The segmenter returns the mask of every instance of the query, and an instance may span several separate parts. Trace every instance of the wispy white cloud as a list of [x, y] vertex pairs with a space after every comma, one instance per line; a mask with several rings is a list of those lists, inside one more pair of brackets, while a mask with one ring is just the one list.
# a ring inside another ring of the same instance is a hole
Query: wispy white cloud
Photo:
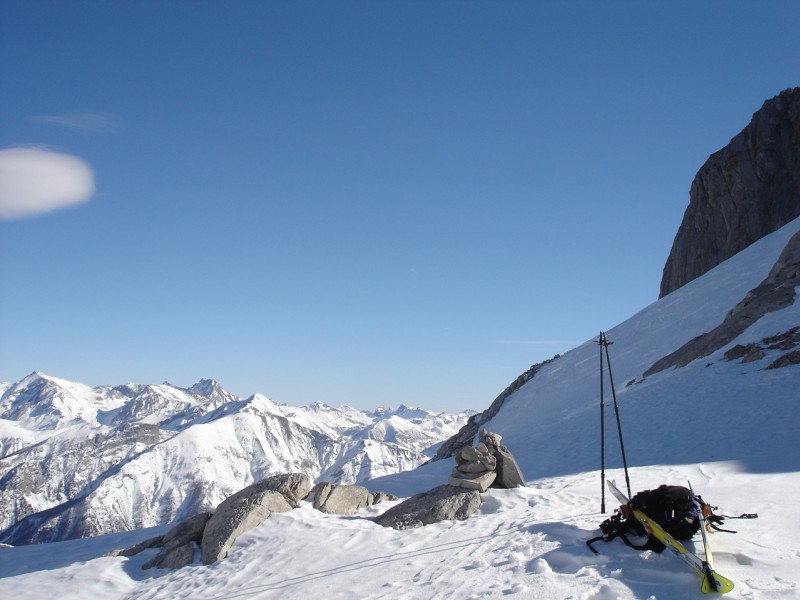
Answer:
[[6, 220], [30, 217], [79, 204], [89, 200], [94, 190], [94, 178], [90, 167], [82, 160], [74, 156], [35, 148], [17, 147], [0, 150], [0, 219]]
[[87, 112], [74, 113], [59, 115], [45, 115], [33, 117], [33, 120], [38, 122], [82, 131], [90, 133], [112, 133], [121, 129], [123, 124], [121, 119], [113, 115], [106, 113], [94, 111], [85, 111]]

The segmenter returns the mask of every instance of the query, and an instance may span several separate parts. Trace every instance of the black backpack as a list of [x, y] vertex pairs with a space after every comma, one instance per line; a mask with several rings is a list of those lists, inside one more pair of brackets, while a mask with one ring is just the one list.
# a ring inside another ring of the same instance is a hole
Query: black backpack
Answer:
[[[696, 504], [689, 489], [681, 486], [662, 485], [655, 489], [640, 492], [633, 496], [626, 507], [617, 510], [615, 514], [601, 523], [600, 528], [603, 534], [588, 541], [587, 544], [592, 551], [598, 553], [590, 544], [599, 540], [606, 542], [618, 537], [627, 545], [638, 550], [651, 550], [660, 554], [666, 547], [652, 535], [648, 535], [641, 523], [626, 508], [639, 510], [657, 523], [676, 540], [689, 540], [699, 531], [700, 525], [699, 511], [701, 507]], [[642, 544], [635, 544], [626, 537], [628, 533], [648, 539]], [[707, 506], [700, 497], [697, 497], [702, 506]]]

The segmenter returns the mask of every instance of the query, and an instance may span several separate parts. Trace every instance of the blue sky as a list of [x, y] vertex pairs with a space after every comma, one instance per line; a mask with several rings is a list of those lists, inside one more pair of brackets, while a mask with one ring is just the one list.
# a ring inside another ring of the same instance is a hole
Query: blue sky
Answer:
[[[15, 381], [35, 370], [92, 385], [170, 381], [183, 387], [210, 376], [241, 397], [260, 392], [279, 402], [300, 405], [318, 401], [366, 408], [403, 403], [439, 410], [483, 409], [529, 365], [570, 349], [633, 315], [657, 298], [662, 269], [686, 206], [691, 180], [704, 161], [744, 127], [766, 99], [800, 83], [800, 4], [796, 2], [132, 2], [4, 0], [0, 3], [0, 162], [0, 202], [52, 193], [55, 205], [0, 219], [0, 380]], [[8, 164], [35, 156], [46, 163], [44, 176]]]

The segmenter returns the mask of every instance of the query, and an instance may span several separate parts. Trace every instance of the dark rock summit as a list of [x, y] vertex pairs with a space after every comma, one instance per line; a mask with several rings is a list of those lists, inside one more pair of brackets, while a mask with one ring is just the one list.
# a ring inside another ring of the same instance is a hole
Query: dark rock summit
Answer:
[[800, 215], [800, 87], [782, 91], [778, 96], [765, 102], [746, 128], [733, 138], [728, 145], [711, 155], [696, 175], [690, 190], [690, 200], [663, 271], [660, 298], [686, 284], [766, 235], [773, 232]]

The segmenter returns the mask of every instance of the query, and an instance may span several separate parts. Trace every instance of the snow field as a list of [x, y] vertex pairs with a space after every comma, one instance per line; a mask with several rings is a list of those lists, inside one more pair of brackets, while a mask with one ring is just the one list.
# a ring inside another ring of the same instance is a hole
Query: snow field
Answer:
[[[154, 599], [280, 598], [297, 599], [320, 596], [329, 600], [360, 598], [389, 599], [483, 598], [507, 596], [540, 599], [701, 599], [700, 579], [670, 552], [656, 554], [629, 549], [618, 540], [594, 544], [600, 555], [591, 554], [585, 543], [615, 508], [615, 501], [606, 497], [606, 514], [600, 514], [600, 472], [533, 480], [527, 488], [488, 491], [480, 511], [464, 522], [447, 522], [403, 532], [377, 526], [368, 519], [393, 506], [393, 502], [368, 508], [355, 517], [330, 516], [313, 509], [307, 501], [290, 513], [276, 514], [237, 540], [229, 557], [208, 567], [197, 564], [177, 571], [140, 569], [155, 553], [150, 550], [133, 557], [101, 557], [108, 549], [125, 546], [153, 535], [153, 530], [0, 551], [0, 590], [18, 599], [38, 599], [53, 593], [66, 600], [96, 596], [111, 600]], [[666, 483], [683, 484], [690, 479], [697, 492], [727, 515], [758, 512], [759, 519], [725, 522], [737, 534], [715, 533], [711, 536], [717, 571], [734, 581], [736, 587], [726, 599], [800, 598], [800, 524], [791, 516], [799, 513], [800, 473], [753, 474], [742, 471], [737, 463], [727, 462], [631, 469], [630, 474], [633, 492]], [[624, 487], [623, 471], [615, 469], [606, 473]], [[686, 545], [700, 551], [700, 536]]]

